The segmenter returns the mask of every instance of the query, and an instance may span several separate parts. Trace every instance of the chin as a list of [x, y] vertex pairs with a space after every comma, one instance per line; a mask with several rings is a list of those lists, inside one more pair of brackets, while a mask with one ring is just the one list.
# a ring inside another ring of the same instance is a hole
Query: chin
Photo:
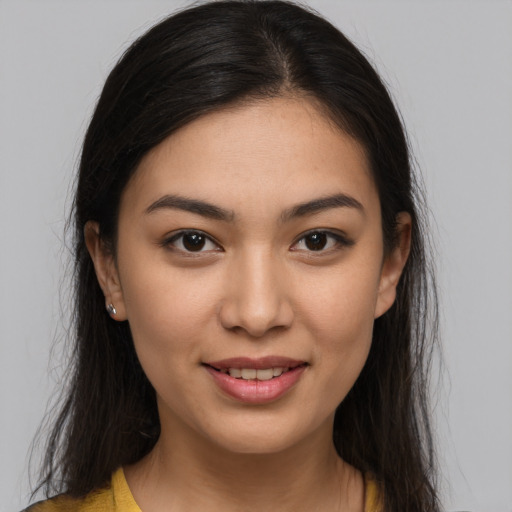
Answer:
[[241, 454], [267, 455], [281, 453], [296, 448], [304, 442], [310, 444], [311, 440], [319, 435], [325, 439], [327, 429], [327, 438], [332, 439], [332, 421], [330, 417], [319, 425], [315, 422], [308, 422], [302, 417], [294, 420], [278, 422], [273, 414], [271, 418], [265, 415], [265, 417], [241, 422], [232, 422], [229, 429], [220, 429], [216, 432], [211, 431], [207, 434], [210, 440], [223, 449], [232, 453]]
[[259, 435], [255, 433], [247, 433], [248, 432], [224, 439], [216, 439], [217, 444], [223, 449], [235, 454], [258, 455], [269, 455], [281, 453], [297, 445], [298, 439], [288, 438], [288, 439], [277, 433], [274, 435]]

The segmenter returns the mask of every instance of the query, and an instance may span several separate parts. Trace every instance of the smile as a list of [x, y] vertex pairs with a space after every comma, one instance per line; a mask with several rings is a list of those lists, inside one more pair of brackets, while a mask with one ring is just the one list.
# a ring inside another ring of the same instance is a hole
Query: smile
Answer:
[[267, 381], [280, 376], [290, 370], [288, 369], [290, 368], [277, 367], [273, 368], [264, 369], [244, 368], [236, 368], [222, 369], [218, 371], [229, 375], [234, 378], [248, 380], [252, 380]]
[[251, 404], [261, 404], [274, 401], [286, 394], [298, 383], [308, 365], [303, 361], [292, 360], [287, 358], [275, 357], [258, 359], [238, 358], [202, 364], [212, 377], [214, 382], [223, 393], [240, 402]]

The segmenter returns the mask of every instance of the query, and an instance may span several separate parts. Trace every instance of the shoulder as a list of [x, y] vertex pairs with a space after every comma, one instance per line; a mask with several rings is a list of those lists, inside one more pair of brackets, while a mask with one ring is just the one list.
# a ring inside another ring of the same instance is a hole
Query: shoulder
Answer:
[[123, 470], [120, 467], [112, 476], [111, 482], [109, 486], [92, 492], [81, 498], [75, 498], [65, 494], [46, 500], [36, 503], [27, 508], [22, 512], [132, 512], [140, 512], [132, 496], [125, 479]]
[[365, 505], [364, 512], [383, 512], [383, 492], [381, 487], [378, 483], [374, 476], [370, 473], [364, 474], [365, 490]]
[[75, 498], [65, 495], [61, 495], [33, 504], [22, 512], [63, 512], [67, 511], [82, 512], [114, 512], [115, 510], [110, 489], [103, 489], [98, 491], [93, 492], [82, 498]]

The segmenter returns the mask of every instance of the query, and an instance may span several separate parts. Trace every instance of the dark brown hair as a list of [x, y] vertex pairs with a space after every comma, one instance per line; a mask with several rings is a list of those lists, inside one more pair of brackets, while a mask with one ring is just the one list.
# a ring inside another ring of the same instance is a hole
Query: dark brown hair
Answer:
[[98, 221], [102, 238], [115, 250], [118, 209], [121, 194], [144, 154], [191, 120], [236, 102], [296, 93], [314, 98], [335, 123], [365, 148], [380, 197], [385, 248], [394, 247], [397, 212], [408, 211], [412, 219], [412, 248], [392, 308], [375, 322], [371, 352], [361, 375], [336, 412], [333, 439], [340, 457], [364, 472], [371, 471], [384, 488], [387, 512], [439, 511], [435, 482], [435, 461], [429, 417], [428, 372], [437, 331], [437, 303], [431, 269], [428, 262], [422, 202], [413, 176], [408, 146], [401, 120], [383, 83], [362, 53], [331, 24], [303, 7], [280, 1], [220, 1], [193, 7], [165, 19], [132, 44], [109, 74], [83, 143], [74, 207], [76, 304], [74, 322], [75, 332], [69, 381], [49, 438], [39, 486], [47, 495], [62, 492], [78, 496], [105, 485], [116, 467], [137, 461], [151, 450], [159, 436], [159, 423], [154, 392], [136, 357], [128, 324], [110, 321], [84, 240], [84, 224], [90, 220]]

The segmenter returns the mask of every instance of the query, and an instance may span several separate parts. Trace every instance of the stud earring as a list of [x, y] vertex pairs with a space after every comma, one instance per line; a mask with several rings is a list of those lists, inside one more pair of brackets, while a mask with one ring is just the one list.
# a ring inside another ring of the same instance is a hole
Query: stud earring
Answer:
[[112, 303], [109, 303], [106, 307], [108, 313], [113, 316], [114, 314], [115, 316], [117, 312], [115, 308]]

